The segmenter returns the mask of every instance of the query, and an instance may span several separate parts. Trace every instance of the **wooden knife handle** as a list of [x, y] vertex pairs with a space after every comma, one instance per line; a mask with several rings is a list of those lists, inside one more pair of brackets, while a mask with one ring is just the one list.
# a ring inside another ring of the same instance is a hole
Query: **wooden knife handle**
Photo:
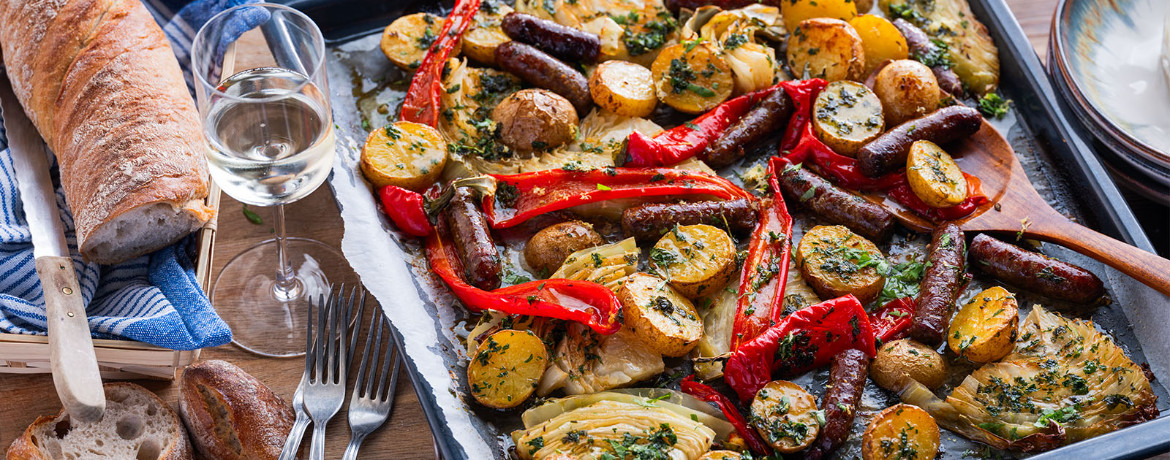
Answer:
[[1080, 253], [1094, 258], [1141, 282], [1165, 295], [1170, 296], [1170, 260], [1117, 240], [1081, 225], [1066, 221], [1059, 225], [1039, 225], [1040, 228], [1030, 229], [1026, 234], [1034, 234], [1041, 239], [1053, 241]]
[[97, 421], [102, 417], [105, 407], [104, 392], [80, 288], [72, 260], [67, 257], [54, 257], [48, 256], [35, 259], [35, 266], [44, 291], [51, 369], [56, 390], [64, 408], [70, 416], [82, 421]]

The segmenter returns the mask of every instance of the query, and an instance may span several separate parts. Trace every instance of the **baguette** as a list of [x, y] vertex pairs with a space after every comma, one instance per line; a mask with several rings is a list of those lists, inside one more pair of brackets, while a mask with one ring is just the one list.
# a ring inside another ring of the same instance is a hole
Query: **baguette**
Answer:
[[291, 406], [261, 382], [235, 365], [222, 360], [209, 360], [192, 365], [185, 370], [180, 381], [180, 412], [198, 452], [208, 460], [277, 460], [296, 417]]
[[67, 203], [72, 210], [80, 252], [90, 261], [109, 265], [158, 250], [197, 230], [214, 216], [214, 210], [203, 204], [209, 189], [205, 159], [206, 144], [196, 110], [169, 42], [146, 8], [137, 0], [74, 0], [40, 1], [0, 0], [0, 46], [8, 75], [18, 99], [57, 159]]
[[104, 385], [107, 404], [102, 420], [88, 423], [72, 422], [63, 409], [57, 416], [41, 416], [8, 448], [7, 460], [120, 459], [190, 460], [192, 456], [186, 433], [175, 412], [160, 398], [145, 388], [132, 383], [109, 383]]

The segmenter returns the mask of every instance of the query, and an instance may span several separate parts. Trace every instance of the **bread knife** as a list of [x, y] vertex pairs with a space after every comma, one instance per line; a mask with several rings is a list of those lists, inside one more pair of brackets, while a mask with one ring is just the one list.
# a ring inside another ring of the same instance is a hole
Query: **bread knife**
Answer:
[[36, 270], [44, 292], [51, 369], [56, 390], [64, 408], [70, 416], [80, 421], [96, 421], [102, 417], [105, 407], [104, 392], [79, 284], [60, 217], [44, 142], [19, 103], [7, 78], [0, 77], [0, 107], [23, 209], [31, 233]]

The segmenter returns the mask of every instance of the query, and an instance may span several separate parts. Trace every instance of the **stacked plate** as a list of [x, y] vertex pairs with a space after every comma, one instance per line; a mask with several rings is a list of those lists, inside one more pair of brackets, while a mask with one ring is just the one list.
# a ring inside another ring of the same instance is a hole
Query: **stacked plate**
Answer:
[[1170, 204], [1170, 57], [1170, 0], [1061, 0], [1054, 17], [1050, 37], [1048, 67], [1058, 90], [1080, 120], [1110, 151], [1098, 150], [1107, 166], [1122, 185], [1165, 204]]

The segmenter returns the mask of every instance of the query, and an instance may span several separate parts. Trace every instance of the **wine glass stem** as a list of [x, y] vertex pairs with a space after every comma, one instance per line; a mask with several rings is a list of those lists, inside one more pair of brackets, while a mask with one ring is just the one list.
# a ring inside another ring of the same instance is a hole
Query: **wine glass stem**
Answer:
[[277, 251], [279, 264], [275, 282], [273, 286], [273, 295], [279, 300], [283, 302], [294, 300], [300, 296], [302, 287], [288, 261], [286, 229], [285, 225], [284, 204], [276, 206], [274, 212], [274, 228], [276, 235]]

